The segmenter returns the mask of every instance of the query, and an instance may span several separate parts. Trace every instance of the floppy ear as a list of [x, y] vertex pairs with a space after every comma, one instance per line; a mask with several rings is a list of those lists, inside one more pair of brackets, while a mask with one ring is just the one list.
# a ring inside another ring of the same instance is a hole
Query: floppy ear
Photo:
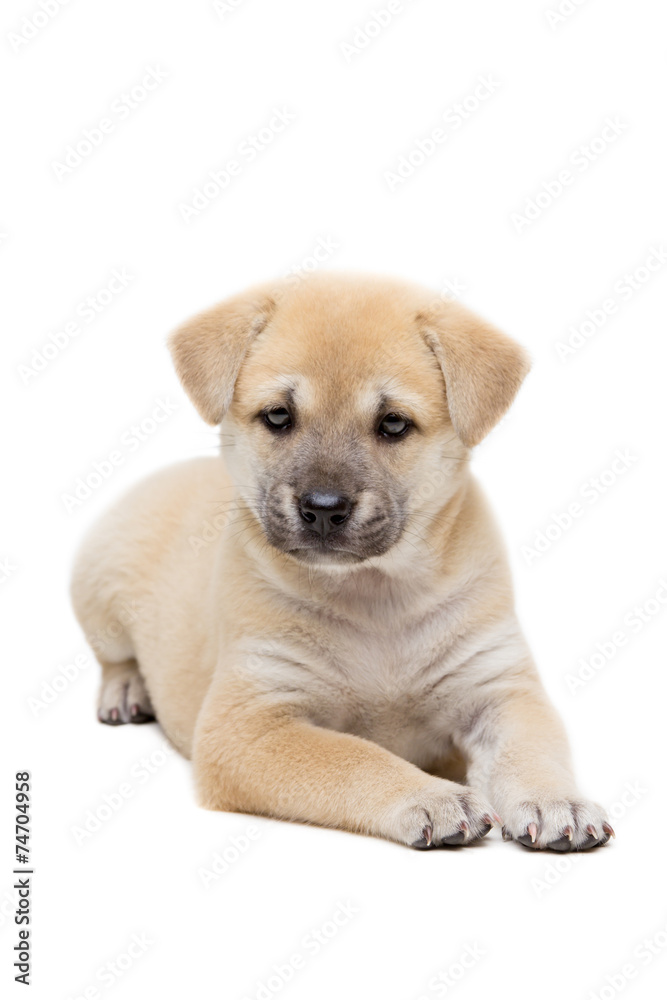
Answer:
[[243, 359], [253, 339], [266, 325], [275, 307], [275, 301], [268, 286], [260, 286], [227, 300], [219, 305], [198, 315], [183, 325], [170, 336], [168, 343], [177, 373], [188, 395], [204, 420], [213, 425], [220, 423], [231, 402], [235, 384]]
[[478, 444], [499, 420], [509, 407], [530, 367], [530, 362], [526, 353], [519, 345], [456, 302], [441, 302], [420, 314], [419, 318], [426, 341], [433, 351], [441, 367], [445, 381], [449, 412], [454, 429], [461, 440], [468, 448]]

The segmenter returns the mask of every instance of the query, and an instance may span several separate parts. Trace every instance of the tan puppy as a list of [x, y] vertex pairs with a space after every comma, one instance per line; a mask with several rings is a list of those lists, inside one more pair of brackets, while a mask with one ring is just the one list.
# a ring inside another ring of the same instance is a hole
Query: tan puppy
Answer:
[[[520, 347], [457, 304], [442, 302], [420, 288], [383, 279], [329, 275], [253, 288], [194, 319], [174, 334], [170, 345], [183, 385], [206, 422], [222, 425], [224, 458], [202, 458], [168, 469], [140, 485], [101, 521], [84, 546], [74, 572], [73, 595], [77, 615], [103, 667], [100, 719], [112, 723], [144, 721], [155, 713], [168, 736], [192, 762], [200, 800], [207, 808], [250, 812], [365, 832], [417, 847], [469, 843], [485, 835], [500, 812], [506, 837], [537, 848], [582, 849], [605, 843], [612, 832], [602, 808], [578, 794], [563, 726], [546, 696], [515, 617], [507, 562], [486, 504], [468, 469], [469, 452], [505, 413], [529, 367]], [[464, 763], [467, 785], [442, 778], [447, 761]]]

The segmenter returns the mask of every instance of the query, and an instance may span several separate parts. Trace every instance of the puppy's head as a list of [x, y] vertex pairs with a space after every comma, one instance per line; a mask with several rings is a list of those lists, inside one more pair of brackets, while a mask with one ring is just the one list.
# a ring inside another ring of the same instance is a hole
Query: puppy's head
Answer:
[[443, 302], [424, 290], [385, 279], [330, 274], [254, 288], [195, 318], [173, 334], [170, 345], [179, 377], [202, 417], [211, 424], [222, 423], [233, 444], [224, 453], [241, 497], [254, 514], [270, 544], [305, 564], [351, 565], [381, 556], [400, 544], [415, 549], [434, 518], [461, 485], [469, 448], [479, 442], [507, 410], [529, 366], [520, 347], [457, 304]]

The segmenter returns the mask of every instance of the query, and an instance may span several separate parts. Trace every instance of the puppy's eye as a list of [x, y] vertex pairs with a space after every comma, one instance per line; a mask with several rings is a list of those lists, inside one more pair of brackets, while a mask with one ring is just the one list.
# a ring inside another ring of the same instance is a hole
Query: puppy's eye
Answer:
[[288, 410], [283, 407], [278, 407], [265, 411], [264, 416], [264, 420], [268, 427], [274, 430], [283, 430], [289, 428], [292, 423], [291, 416]]
[[410, 421], [395, 413], [388, 413], [382, 420], [379, 425], [378, 431], [380, 435], [387, 437], [397, 437], [403, 435], [407, 430], [410, 425]]

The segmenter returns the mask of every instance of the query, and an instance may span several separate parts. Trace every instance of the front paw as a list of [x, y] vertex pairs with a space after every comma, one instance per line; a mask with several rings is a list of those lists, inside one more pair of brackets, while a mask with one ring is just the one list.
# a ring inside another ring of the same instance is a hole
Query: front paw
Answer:
[[503, 839], [514, 840], [529, 848], [565, 852], [586, 850], [604, 845], [614, 834], [605, 810], [598, 804], [582, 798], [560, 799], [542, 795], [536, 796], [503, 807]]
[[416, 791], [395, 803], [383, 824], [384, 834], [397, 841], [421, 850], [450, 846], [465, 846], [485, 837], [499, 819], [488, 802], [472, 789], [444, 779], [434, 778], [427, 786]]

